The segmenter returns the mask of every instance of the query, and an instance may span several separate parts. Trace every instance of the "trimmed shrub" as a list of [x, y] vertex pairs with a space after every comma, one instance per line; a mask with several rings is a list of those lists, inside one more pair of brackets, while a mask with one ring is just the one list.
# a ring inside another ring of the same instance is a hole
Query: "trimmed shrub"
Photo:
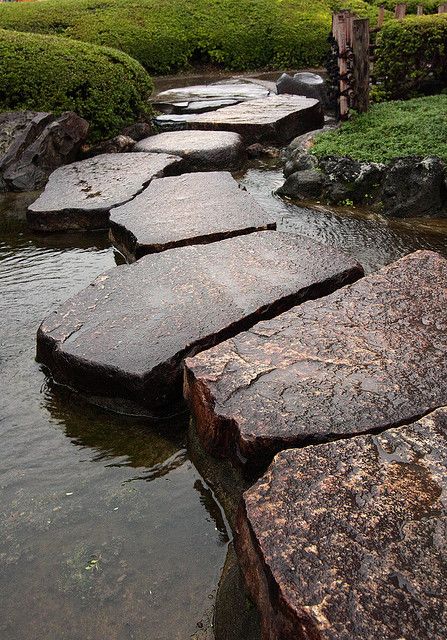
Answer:
[[148, 100], [153, 87], [151, 79], [140, 64], [125, 54], [112, 49], [69, 40], [64, 38], [0, 30], [0, 111], [28, 110], [49, 111], [59, 114], [70, 109], [90, 122], [90, 140], [94, 141], [115, 135], [126, 125], [132, 123], [141, 115], [149, 115], [150, 111]]
[[[439, 4], [442, 4], [442, 0], [406, 0], [407, 8], [407, 14], [416, 14], [417, 10], [417, 7], [420, 3], [424, 8], [424, 13], [427, 14], [437, 13]], [[374, 4], [378, 6], [383, 5], [390, 11], [394, 12], [395, 7], [399, 0], [375, 0]]]
[[436, 156], [447, 161], [447, 94], [402, 101], [394, 101], [373, 105], [368, 113], [356, 115], [338, 129], [320, 134], [316, 138], [312, 153], [320, 157], [331, 156], [348, 156], [355, 160], [387, 163], [396, 157], [415, 156], [421, 157]]
[[428, 81], [432, 82], [445, 83], [447, 76], [447, 14], [432, 16], [409, 17], [401, 21], [393, 20], [386, 24], [379, 33], [377, 39], [376, 60], [374, 66], [374, 74], [376, 85], [373, 96], [377, 99], [395, 99], [413, 97], [423, 92], [423, 85]]
[[0, 3], [0, 28], [32, 32], [57, 34], [76, 39], [117, 48], [137, 59], [148, 70], [156, 74], [167, 73], [195, 62], [213, 62], [231, 69], [243, 69], [279, 66], [299, 67], [322, 64], [327, 50], [327, 38], [331, 24], [331, 12], [341, 4], [362, 14], [373, 13], [377, 10], [362, 0], [268, 0], [47, 0], [36, 3]]

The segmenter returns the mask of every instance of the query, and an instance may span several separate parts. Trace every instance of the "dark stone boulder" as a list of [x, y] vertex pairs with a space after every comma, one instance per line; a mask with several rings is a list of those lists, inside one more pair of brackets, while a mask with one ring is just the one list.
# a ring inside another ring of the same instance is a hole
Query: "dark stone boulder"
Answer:
[[298, 72], [293, 77], [284, 72], [276, 82], [277, 94], [287, 94], [298, 95], [317, 99], [321, 102], [323, 106], [327, 106], [327, 93], [325, 81], [320, 75], [309, 72]]
[[296, 149], [294, 153], [290, 156], [285, 165], [283, 173], [286, 178], [296, 172], [309, 170], [318, 168], [318, 161], [316, 157], [306, 151]]
[[351, 201], [356, 204], [361, 203], [366, 199], [373, 200], [375, 199], [380, 189], [381, 183], [385, 170], [385, 166], [377, 163], [369, 163], [357, 161], [351, 158], [334, 156], [320, 159], [318, 164], [325, 176], [325, 184], [324, 189], [326, 198], [333, 204], [343, 204], [346, 200]]
[[437, 157], [428, 157], [423, 159], [415, 157], [398, 158], [390, 164], [385, 173], [380, 196], [382, 213], [392, 217], [403, 217], [436, 216], [442, 212], [446, 194], [445, 181], [446, 170], [444, 163]]
[[137, 122], [133, 124], [126, 127], [121, 131], [121, 135], [131, 138], [137, 142], [149, 136], [153, 133], [152, 126], [150, 123], [144, 122]]
[[62, 165], [72, 162], [76, 157], [87, 136], [89, 126], [87, 122], [72, 112], [67, 112], [58, 117], [48, 113], [23, 112], [0, 113], [0, 191], [32, 191], [42, 188], [53, 171]]
[[87, 152], [86, 157], [92, 157], [98, 155], [116, 153], [126, 153], [132, 151], [136, 143], [135, 140], [127, 136], [119, 135], [111, 139], [104, 141], [92, 148]]
[[308, 169], [293, 173], [287, 177], [286, 182], [275, 192], [279, 195], [297, 199], [313, 199], [320, 198], [322, 194], [324, 185], [324, 176], [322, 172], [316, 169]]
[[328, 296], [303, 304], [186, 361], [187, 393], [196, 418], [198, 438], [210, 453], [227, 458], [246, 469], [262, 467], [277, 451], [360, 434], [401, 424], [447, 403], [447, 324], [445, 310], [447, 303], [447, 260], [435, 252], [418, 251]]
[[268, 471], [244, 496], [238, 515], [235, 543], [245, 582], [261, 616], [262, 638], [273, 640], [445, 640], [447, 625], [447, 563], [446, 558], [447, 514], [445, 498], [447, 491], [447, 408], [440, 408], [417, 422], [376, 435], [368, 435], [300, 449], [290, 449], [278, 454]]

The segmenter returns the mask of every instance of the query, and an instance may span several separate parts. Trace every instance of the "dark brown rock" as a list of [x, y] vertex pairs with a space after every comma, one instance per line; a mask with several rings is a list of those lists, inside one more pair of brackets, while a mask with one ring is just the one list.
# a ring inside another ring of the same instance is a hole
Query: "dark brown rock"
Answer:
[[31, 229], [39, 231], [52, 231], [107, 228], [110, 208], [123, 204], [137, 195], [155, 178], [174, 173], [181, 158], [161, 154], [151, 154], [129, 153], [115, 154], [111, 153], [94, 157], [62, 167], [52, 173], [44, 193], [28, 208], [27, 219]]
[[447, 408], [442, 408], [411, 425], [386, 431], [380, 435], [369, 435], [279, 453], [266, 474], [244, 496], [238, 515], [236, 546], [247, 586], [260, 611], [263, 640], [431, 640], [444, 640], [447, 627], [447, 569], [446, 552], [447, 518], [445, 498], [447, 487]]
[[121, 252], [132, 260], [137, 259], [144, 255], [191, 244], [203, 244], [235, 236], [276, 227], [275, 217], [265, 212], [252, 196], [242, 189], [228, 172], [207, 172], [187, 174], [155, 180], [137, 197], [121, 207], [112, 209], [110, 219], [112, 241]]
[[89, 126], [88, 122], [71, 112], [67, 112], [58, 117], [50, 113], [22, 112], [0, 113], [0, 191], [31, 191], [43, 188], [50, 174], [57, 168], [74, 160], [87, 136]]
[[265, 144], [287, 144], [295, 137], [306, 132], [323, 126], [324, 118], [320, 103], [315, 99], [286, 95], [275, 95], [267, 98], [254, 100], [223, 108], [217, 111], [194, 115], [165, 115], [157, 117], [156, 122], [165, 127], [170, 126], [177, 129], [181, 126], [190, 129], [232, 131], [240, 134], [248, 145], [258, 142]]
[[310, 297], [324, 294], [359, 276], [362, 272], [358, 264], [340, 252], [300, 237], [271, 230], [205, 245], [184, 247], [144, 257], [134, 264], [120, 266], [98, 277], [94, 283], [50, 315], [39, 328], [37, 340], [37, 359], [49, 368], [55, 380], [96, 398], [97, 402], [114, 400], [117, 408], [122, 409], [124, 399], [126, 410], [133, 404], [143, 406], [146, 412], [172, 411], [181, 398], [183, 359], [252, 325], [259, 319], [273, 316]]
[[111, 139], [102, 142], [96, 146], [89, 149], [86, 155], [88, 157], [104, 154], [117, 153], [126, 153], [132, 151], [136, 144], [135, 140], [128, 136], [118, 135]]
[[135, 147], [134, 151], [165, 153], [183, 157], [182, 171], [203, 171], [240, 168], [246, 158], [245, 148], [241, 137], [237, 133], [221, 131], [172, 131], [149, 137], [139, 142]]
[[121, 135], [128, 137], [136, 141], [139, 141], [150, 136], [153, 132], [151, 123], [145, 122], [137, 122], [133, 124], [126, 127], [122, 130]]
[[196, 418], [198, 435], [207, 450], [219, 456], [227, 456], [239, 464], [259, 468], [269, 462], [276, 451], [289, 447], [301, 446], [386, 428], [407, 422], [447, 402], [447, 316], [447, 261], [437, 253], [422, 251], [407, 256], [387, 267], [325, 298], [304, 304], [270, 321], [258, 324], [249, 331], [186, 361], [186, 392]]

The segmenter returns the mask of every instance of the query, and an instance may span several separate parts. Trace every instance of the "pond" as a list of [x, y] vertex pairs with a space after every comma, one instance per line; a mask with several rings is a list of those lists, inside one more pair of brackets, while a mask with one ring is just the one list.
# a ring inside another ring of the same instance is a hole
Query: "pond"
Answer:
[[[0, 636], [2, 640], [62, 639], [79, 640], [168, 640], [207, 637], [216, 589], [231, 533], [222, 510], [209, 486], [192, 464], [186, 446], [187, 415], [170, 424], [150, 425], [141, 420], [107, 413], [86, 404], [68, 390], [52, 389], [34, 359], [36, 329], [43, 318], [61, 302], [83, 288], [101, 272], [114, 266], [117, 259], [105, 233], [50, 235], [31, 235], [26, 228], [25, 211], [35, 194], [0, 196], [1, 377], [0, 420], [2, 443], [0, 450]], [[281, 228], [345, 249], [358, 258], [369, 272], [415, 249], [426, 248], [447, 253], [447, 222], [421, 220], [389, 222], [363, 211], [333, 211], [303, 207], [271, 195], [282, 182], [281, 171], [271, 163], [256, 162], [239, 180], [265, 207], [284, 217]]]

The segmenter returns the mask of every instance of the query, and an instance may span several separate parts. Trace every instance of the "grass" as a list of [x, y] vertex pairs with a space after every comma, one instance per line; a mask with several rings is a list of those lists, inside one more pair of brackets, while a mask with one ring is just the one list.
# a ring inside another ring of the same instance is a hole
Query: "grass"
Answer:
[[195, 63], [212, 63], [231, 69], [303, 67], [322, 64], [327, 50], [327, 37], [330, 30], [332, 11], [344, 7], [351, 8], [361, 15], [376, 15], [377, 8], [362, 0], [239, 0], [45, 0], [38, 2], [0, 3], [0, 28], [19, 31], [58, 35], [120, 49], [137, 60], [151, 73], [168, 73]]
[[447, 95], [438, 95], [402, 101], [395, 101], [373, 105], [368, 113], [356, 115], [338, 129], [317, 136], [312, 152], [319, 157], [335, 155], [348, 156], [356, 160], [386, 163], [397, 157], [414, 156], [438, 156], [447, 162]]

